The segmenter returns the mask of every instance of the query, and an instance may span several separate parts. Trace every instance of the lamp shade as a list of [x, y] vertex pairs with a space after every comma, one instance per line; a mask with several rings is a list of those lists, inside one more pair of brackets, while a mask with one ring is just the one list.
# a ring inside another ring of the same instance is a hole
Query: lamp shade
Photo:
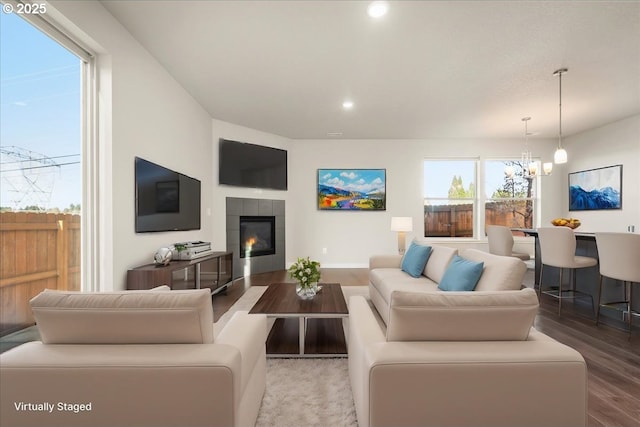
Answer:
[[408, 231], [412, 231], [412, 217], [391, 217], [391, 231], [404, 232]]
[[567, 153], [565, 149], [563, 148], [559, 148], [555, 151], [554, 156], [554, 163], [559, 164], [567, 163]]

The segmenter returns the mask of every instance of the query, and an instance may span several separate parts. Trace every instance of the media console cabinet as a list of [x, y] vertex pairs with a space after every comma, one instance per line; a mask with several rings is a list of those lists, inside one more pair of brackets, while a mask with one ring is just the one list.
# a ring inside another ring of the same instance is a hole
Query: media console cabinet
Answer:
[[145, 290], [166, 284], [173, 289], [191, 289], [210, 288], [212, 294], [224, 291], [228, 285], [232, 283], [233, 263], [233, 252], [213, 252], [207, 255], [191, 260], [174, 260], [165, 266], [157, 266], [152, 263], [129, 269], [127, 273], [127, 290]]

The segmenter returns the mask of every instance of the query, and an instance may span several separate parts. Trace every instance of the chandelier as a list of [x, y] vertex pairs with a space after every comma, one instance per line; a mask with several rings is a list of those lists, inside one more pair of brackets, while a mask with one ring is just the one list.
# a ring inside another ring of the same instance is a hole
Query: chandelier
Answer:
[[[528, 146], [528, 138], [531, 134], [528, 130], [528, 122], [532, 117], [525, 117], [521, 119], [524, 123], [524, 135], [525, 143], [524, 150], [521, 155], [522, 178], [527, 179], [533, 179], [540, 174], [539, 162], [533, 158], [532, 154]], [[542, 169], [543, 176], [551, 174], [553, 165], [551, 162], [544, 162]], [[513, 179], [515, 175], [515, 171], [512, 165], [507, 165], [505, 168], [505, 174], [508, 179]]]

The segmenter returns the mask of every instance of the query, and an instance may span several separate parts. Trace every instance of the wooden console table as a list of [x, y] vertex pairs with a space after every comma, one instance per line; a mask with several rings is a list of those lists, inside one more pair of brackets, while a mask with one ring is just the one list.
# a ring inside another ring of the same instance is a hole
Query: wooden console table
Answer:
[[127, 290], [145, 290], [166, 284], [173, 289], [191, 289], [210, 288], [213, 295], [224, 290], [232, 282], [233, 264], [233, 252], [213, 252], [212, 253], [192, 260], [175, 260], [164, 266], [157, 266], [152, 263], [129, 269], [127, 273]]

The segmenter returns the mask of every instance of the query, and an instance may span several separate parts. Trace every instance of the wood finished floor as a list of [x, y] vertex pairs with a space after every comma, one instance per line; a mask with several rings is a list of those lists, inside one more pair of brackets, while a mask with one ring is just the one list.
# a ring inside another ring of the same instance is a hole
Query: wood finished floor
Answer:
[[[543, 294], [539, 313], [535, 322], [535, 328], [580, 352], [586, 360], [588, 368], [589, 394], [588, 408], [589, 420], [589, 427], [640, 427], [640, 335], [637, 328], [629, 341], [627, 332], [608, 325], [596, 326], [591, 313], [580, 307], [574, 308], [572, 304], [563, 302], [562, 317], [557, 316], [557, 300]], [[257, 275], [235, 281], [225, 294], [216, 295], [213, 299], [215, 321], [230, 308], [250, 286], [265, 286], [273, 282], [291, 282], [285, 270]], [[337, 282], [343, 285], [364, 286], [368, 285], [368, 269], [322, 269], [322, 282]], [[533, 275], [530, 270], [525, 277], [525, 284], [532, 287]]]

